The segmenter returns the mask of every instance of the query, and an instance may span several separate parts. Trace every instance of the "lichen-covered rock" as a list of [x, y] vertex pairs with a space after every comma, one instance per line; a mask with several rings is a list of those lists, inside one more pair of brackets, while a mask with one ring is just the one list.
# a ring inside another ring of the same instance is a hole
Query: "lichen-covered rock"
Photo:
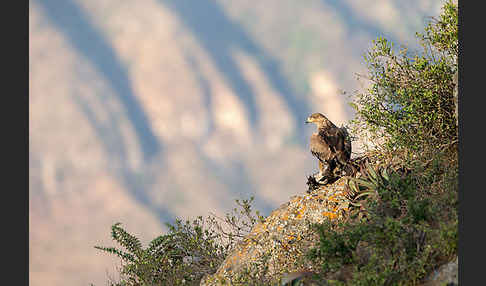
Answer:
[[326, 220], [336, 222], [343, 218], [349, 207], [349, 201], [347, 197], [346, 178], [341, 178], [332, 184], [324, 186], [308, 194], [294, 196], [286, 203], [282, 205], [268, 216], [263, 223], [256, 225], [249, 235], [245, 238], [225, 260], [214, 275], [208, 276], [201, 281], [201, 285], [218, 285], [222, 284], [231, 285], [245, 284], [243, 279], [251, 277], [274, 283], [286, 273], [301, 271], [313, 271], [312, 266], [302, 259], [305, 253], [318, 242], [318, 235], [312, 230], [311, 225], [317, 223], [322, 223]]

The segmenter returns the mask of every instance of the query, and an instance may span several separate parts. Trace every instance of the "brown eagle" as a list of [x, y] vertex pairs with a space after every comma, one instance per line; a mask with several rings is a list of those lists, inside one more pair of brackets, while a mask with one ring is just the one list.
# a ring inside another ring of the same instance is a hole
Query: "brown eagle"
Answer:
[[319, 162], [319, 180], [330, 177], [336, 167], [344, 168], [350, 159], [351, 153], [351, 142], [348, 134], [345, 128], [340, 128], [335, 125], [321, 113], [315, 113], [308, 117], [305, 123], [315, 123], [317, 127], [317, 132], [313, 133], [310, 138], [310, 147], [312, 155], [318, 158]]

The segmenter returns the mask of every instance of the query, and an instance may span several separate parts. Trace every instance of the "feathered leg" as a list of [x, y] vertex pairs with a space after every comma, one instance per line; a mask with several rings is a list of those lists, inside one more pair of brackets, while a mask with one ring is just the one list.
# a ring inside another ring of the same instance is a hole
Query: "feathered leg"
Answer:
[[318, 160], [319, 166], [319, 177], [320, 179], [323, 175], [324, 169], [325, 171], [324, 164], [321, 162], [323, 161]]
[[330, 163], [325, 161], [325, 162], [319, 160], [319, 172], [318, 176], [317, 181], [322, 181], [326, 182], [331, 176], [332, 178], [332, 169], [333, 169]]

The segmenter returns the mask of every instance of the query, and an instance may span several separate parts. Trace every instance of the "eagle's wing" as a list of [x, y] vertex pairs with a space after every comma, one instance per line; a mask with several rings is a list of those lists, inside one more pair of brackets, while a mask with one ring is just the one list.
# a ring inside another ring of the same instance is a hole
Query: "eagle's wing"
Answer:
[[312, 155], [313, 155], [318, 158], [321, 162], [323, 162], [332, 158], [332, 153], [333, 153], [330, 147], [330, 146], [324, 137], [319, 134], [315, 133], [311, 135], [310, 142], [310, 147]]
[[329, 146], [332, 154], [332, 158], [337, 158], [341, 164], [345, 164], [350, 159], [351, 151], [351, 144], [349, 136], [345, 128], [331, 127], [332, 128], [323, 129], [319, 131], [319, 135]]
[[323, 129], [319, 131], [319, 135], [330, 147], [332, 152], [334, 153], [345, 150], [344, 149], [345, 137], [341, 130], [342, 129], [340, 129], [336, 127], [330, 127], [332, 128]]

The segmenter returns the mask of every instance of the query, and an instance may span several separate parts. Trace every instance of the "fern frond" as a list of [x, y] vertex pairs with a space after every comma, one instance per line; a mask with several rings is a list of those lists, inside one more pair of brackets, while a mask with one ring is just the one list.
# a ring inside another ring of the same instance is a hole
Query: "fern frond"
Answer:
[[135, 257], [131, 254], [120, 250], [113, 247], [108, 247], [94, 246], [94, 248], [110, 253], [119, 257], [125, 261], [130, 262], [134, 262], [136, 261]]
[[129, 252], [134, 254], [138, 256], [142, 250], [142, 245], [139, 239], [136, 237], [130, 234], [121, 227], [121, 223], [117, 223], [112, 226], [112, 238], [129, 251]]

